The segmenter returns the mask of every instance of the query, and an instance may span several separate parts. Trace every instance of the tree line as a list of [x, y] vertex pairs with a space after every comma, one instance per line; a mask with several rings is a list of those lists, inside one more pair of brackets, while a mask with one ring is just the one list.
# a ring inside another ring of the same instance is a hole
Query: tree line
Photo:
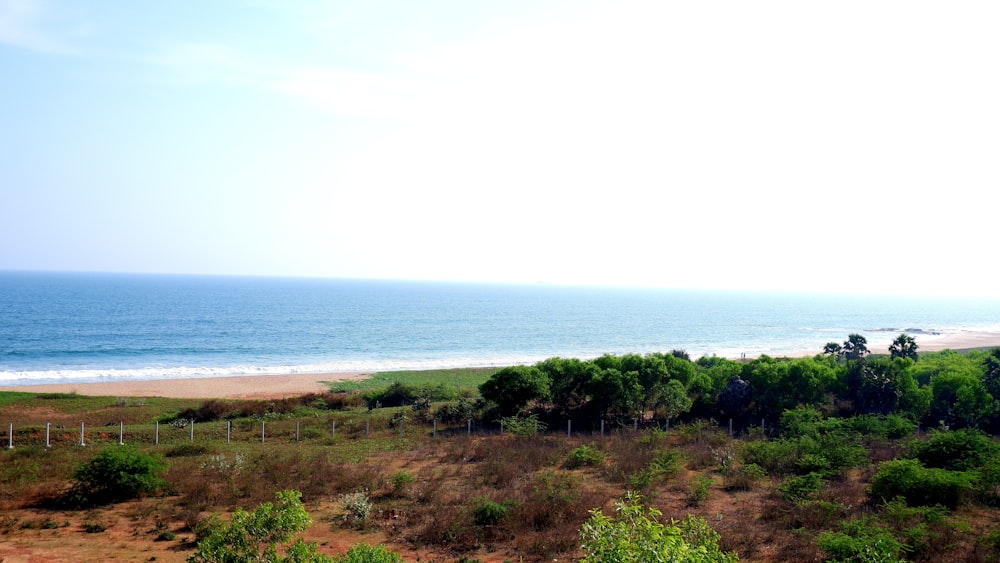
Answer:
[[858, 414], [900, 415], [927, 427], [1000, 429], [1000, 348], [962, 353], [948, 350], [920, 355], [914, 338], [903, 333], [893, 341], [888, 354], [870, 354], [865, 337], [853, 333], [842, 343], [830, 342], [815, 356], [796, 358], [762, 356], [749, 361], [708, 356], [692, 361], [682, 349], [665, 353], [606, 355], [587, 360], [553, 357], [529, 366], [512, 366], [499, 370], [479, 388], [494, 417], [534, 414], [541, 417], [628, 422], [669, 419], [717, 418], [747, 422], [764, 419], [778, 420], [784, 411], [803, 406], [814, 407], [842, 417]]

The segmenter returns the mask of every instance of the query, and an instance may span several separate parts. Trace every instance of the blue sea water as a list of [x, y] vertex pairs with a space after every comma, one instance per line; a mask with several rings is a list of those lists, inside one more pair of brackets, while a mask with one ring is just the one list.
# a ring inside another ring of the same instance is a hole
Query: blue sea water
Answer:
[[887, 344], [905, 328], [920, 342], [936, 333], [1000, 330], [1000, 301], [902, 297], [821, 295], [392, 281], [21, 272], [0, 272], [0, 385], [297, 373], [318, 373], [506, 365], [535, 362], [553, 356], [589, 358], [606, 353], [646, 353], [684, 349], [693, 357], [819, 352], [826, 342], [845, 340], [849, 333], [862, 333], [872, 346]]

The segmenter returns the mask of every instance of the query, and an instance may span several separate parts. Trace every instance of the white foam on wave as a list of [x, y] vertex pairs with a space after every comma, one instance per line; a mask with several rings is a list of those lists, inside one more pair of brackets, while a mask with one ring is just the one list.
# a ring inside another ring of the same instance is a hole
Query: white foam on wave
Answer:
[[147, 367], [131, 369], [73, 369], [26, 371], [0, 371], [0, 385], [12, 386], [57, 383], [81, 383], [173, 379], [188, 379], [218, 377], [270, 375], [345, 373], [490, 367], [513, 365], [530, 365], [546, 358], [541, 356], [493, 356], [476, 358], [350, 360], [308, 364], [263, 366], [243, 365], [205, 367]]

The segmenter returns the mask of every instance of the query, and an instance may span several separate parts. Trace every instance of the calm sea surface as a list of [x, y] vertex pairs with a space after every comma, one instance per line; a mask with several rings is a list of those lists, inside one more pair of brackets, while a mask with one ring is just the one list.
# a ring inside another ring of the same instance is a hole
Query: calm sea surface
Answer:
[[[398, 369], [505, 365], [534, 362], [552, 356], [589, 358], [605, 353], [644, 353], [684, 349], [693, 357], [711, 355], [730, 356], [821, 351], [826, 341], [842, 342], [851, 332], [865, 335], [871, 345], [888, 343], [903, 329], [942, 333], [966, 330], [1000, 330], [1000, 301], [782, 294], [378, 281], [95, 274], [0, 272], [0, 385], [291, 373], [319, 373]], [[914, 333], [918, 343], [934, 336]]]

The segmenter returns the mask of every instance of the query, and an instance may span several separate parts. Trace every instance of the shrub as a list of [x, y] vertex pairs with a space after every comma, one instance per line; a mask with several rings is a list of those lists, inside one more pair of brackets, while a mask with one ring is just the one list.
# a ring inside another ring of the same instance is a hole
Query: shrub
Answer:
[[[276, 493], [277, 504], [265, 503], [250, 512], [238, 508], [228, 523], [223, 523], [217, 519], [212, 520], [211, 529], [198, 544], [198, 551], [187, 560], [192, 563], [231, 563], [247, 561], [297, 562], [328, 563], [333, 562], [330, 558], [317, 553], [316, 543], [308, 543], [300, 538], [290, 542], [295, 535], [306, 530], [312, 521], [300, 500], [301, 494], [293, 489]], [[286, 557], [279, 556], [279, 547], [287, 553]]]
[[478, 506], [473, 511], [473, 520], [476, 525], [481, 526], [490, 526], [498, 524], [506, 518], [509, 512], [511, 506], [511, 502], [498, 503], [482, 497], [478, 502]]
[[778, 490], [787, 500], [798, 501], [809, 499], [823, 488], [825, 482], [821, 474], [814, 472], [803, 475], [797, 476], [790, 478], [778, 486]]
[[165, 467], [164, 463], [159, 459], [129, 446], [114, 446], [103, 451], [90, 461], [79, 467], [72, 476], [74, 484], [69, 494], [69, 501], [74, 504], [103, 504], [131, 499], [142, 495], [156, 493], [168, 484], [160, 475]]
[[724, 486], [727, 491], [746, 491], [750, 490], [758, 483], [762, 480], [767, 477], [766, 471], [758, 465], [752, 463], [743, 465], [735, 469], [730, 469], [724, 476]]
[[393, 494], [398, 495], [402, 495], [409, 486], [413, 483], [415, 479], [413, 475], [405, 471], [396, 471], [391, 477], [393, 489]]
[[703, 474], [699, 474], [690, 481], [691, 492], [689, 498], [689, 503], [696, 506], [699, 505], [708, 499], [710, 495], [710, 489], [713, 482], [712, 478]]
[[341, 495], [338, 500], [344, 512], [343, 519], [347, 521], [362, 521], [367, 519], [373, 511], [373, 506], [366, 491], [359, 491], [357, 492]]
[[962, 471], [980, 467], [990, 458], [994, 456], [998, 449], [991, 437], [979, 431], [970, 429], [964, 429], [953, 431], [933, 431], [927, 440], [915, 442], [911, 445], [910, 455], [927, 467], [947, 469]]
[[733, 563], [739, 560], [735, 553], [723, 552], [718, 546], [719, 536], [703, 519], [690, 515], [682, 521], [665, 525], [657, 521], [662, 514], [654, 508], [644, 508], [640, 503], [637, 495], [630, 493], [625, 500], [616, 503], [616, 513], [614, 517], [605, 516], [599, 509], [591, 510], [590, 517], [581, 528], [582, 548], [586, 554], [580, 563], [616, 563], [634, 561], [671, 561], [677, 563]]
[[585, 466], [590, 467], [603, 465], [605, 460], [603, 453], [595, 447], [587, 445], [582, 445], [569, 452], [563, 466], [568, 469], [574, 469]]
[[886, 502], [901, 497], [911, 506], [932, 506], [938, 504], [950, 508], [956, 508], [973, 486], [973, 478], [969, 473], [952, 471], [936, 468], [926, 468], [916, 460], [905, 459], [889, 461], [881, 463], [870, 487], [870, 495], [875, 501]]
[[374, 546], [362, 543], [353, 545], [345, 554], [333, 560], [339, 563], [403, 563], [401, 556], [396, 553], [389, 550], [383, 546]]
[[537, 415], [533, 413], [525, 416], [513, 416], [503, 417], [501, 420], [504, 430], [518, 437], [530, 437], [546, 430], [548, 426], [542, 421], [540, 421]]

